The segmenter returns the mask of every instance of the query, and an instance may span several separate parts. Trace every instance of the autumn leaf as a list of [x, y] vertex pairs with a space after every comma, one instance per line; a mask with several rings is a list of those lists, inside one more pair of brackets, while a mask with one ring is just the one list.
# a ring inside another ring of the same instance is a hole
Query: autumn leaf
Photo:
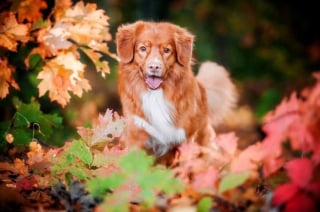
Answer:
[[316, 206], [316, 202], [307, 195], [301, 192], [299, 192], [287, 203], [285, 207], [284, 212], [303, 212], [301, 211], [310, 212], [316, 212], [317, 210]]
[[225, 152], [229, 155], [232, 156], [236, 153], [237, 147], [237, 143], [238, 139], [235, 134], [234, 132], [229, 132], [231, 133], [220, 134], [216, 137], [215, 142], [216, 142], [218, 146], [220, 146], [223, 150]]
[[273, 202], [274, 205], [279, 205], [284, 203], [288, 201], [296, 195], [296, 194], [299, 190], [299, 188], [295, 185], [291, 183], [286, 183], [277, 187], [274, 193]]
[[0, 99], [2, 99], [6, 97], [8, 95], [9, 91], [9, 87], [11, 86], [16, 89], [19, 90], [19, 87], [13, 77], [13, 74], [15, 70], [12, 66], [8, 64], [7, 58], [1, 58], [0, 56], [0, 95]]
[[13, 12], [6, 13], [4, 12], [0, 14], [0, 47], [3, 47], [11, 51], [16, 51], [17, 47], [18, 41], [25, 43], [29, 40], [28, 31], [29, 31], [29, 27], [25, 24], [18, 24], [18, 23], [15, 16]]
[[117, 114], [117, 113], [109, 109], [107, 109], [104, 115], [99, 114], [98, 121], [98, 123], [91, 129], [84, 128], [82, 127], [78, 127], [78, 134], [90, 145], [88, 146], [92, 146], [108, 141], [112, 141], [116, 138], [119, 138], [122, 132], [125, 125], [125, 119]]
[[103, 78], [104, 77], [111, 72], [110, 71], [109, 65], [107, 61], [101, 61], [102, 54], [100, 54], [100, 53], [88, 48], [81, 48], [81, 49], [91, 60], [94, 64], [96, 68], [97, 72], [100, 72]]
[[195, 190], [207, 192], [212, 192], [216, 190], [216, 183], [219, 178], [219, 170], [212, 166], [210, 167], [209, 167], [205, 170], [201, 172], [196, 173], [196, 174], [192, 183], [192, 185]]
[[264, 153], [265, 149], [264, 149], [262, 144], [261, 143], [257, 143], [252, 145], [251, 145], [242, 151], [236, 156], [233, 159], [231, 163], [230, 168], [231, 172], [252, 171], [257, 170], [258, 166], [262, 161], [264, 157]]
[[69, 102], [71, 97], [69, 91], [80, 97], [82, 96], [83, 90], [87, 91], [91, 89], [91, 88], [88, 82], [84, 77], [84, 66], [76, 57], [72, 52], [68, 52], [60, 54], [55, 58], [46, 63], [42, 71], [38, 74], [37, 78], [41, 80], [38, 86], [39, 90], [39, 97], [43, 96], [47, 92], [49, 92], [49, 97], [52, 101], [56, 101], [63, 107]]
[[43, 14], [42, 16], [41, 10], [43, 10], [47, 8], [47, 4], [46, 1], [42, 0], [22, 0], [24, 1], [20, 1], [17, 12], [18, 14], [18, 19], [20, 23], [21, 23], [26, 20], [29, 22], [34, 22], [42, 18]]
[[55, 4], [54, 11], [55, 20], [59, 20], [61, 17], [65, 12], [72, 4], [72, 0], [55, 0]]
[[54, 26], [46, 31], [40, 33], [38, 39], [39, 41], [43, 41], [43, 42], [47, 48], [51, 51], [52, 55], [56, 55], [57, 54], [59, 50], [67, 49], [71, 47], [72, 43], [68, 40], [69, 35], [70, 37], [70, 33], [68, 30], [70, 26], [71, 25], [59, 22], [56, 22]]
[[313, 167], [312, 162], [308, 159], [295, 159], [286, 163], [285, 167], [290, 178], [292, 182], [293, 183], [301, 188], [306, 188], [308, 184], [309, 184], [312, 177], [313, 171]]

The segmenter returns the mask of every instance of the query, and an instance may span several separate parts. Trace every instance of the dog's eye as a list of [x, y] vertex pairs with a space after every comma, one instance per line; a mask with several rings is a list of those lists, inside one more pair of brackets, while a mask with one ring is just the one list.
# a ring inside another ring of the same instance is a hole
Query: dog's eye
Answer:
[[148, 49], [144, 46], [140, 46], [142, 47], [139, 47], [139, 50], [142, 52], [144, 52]]
[[170, 48], [165, 48], [164, 47], [163, 52], [167, 54], [170, 53]]

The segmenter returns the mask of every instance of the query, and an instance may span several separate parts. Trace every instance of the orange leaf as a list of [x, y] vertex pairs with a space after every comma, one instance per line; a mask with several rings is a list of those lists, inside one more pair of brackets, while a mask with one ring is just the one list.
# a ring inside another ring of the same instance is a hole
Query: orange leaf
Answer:
[[37, 20], [42, 18], [42, 15], [41, 10], [45, 9], [47, 8], [47, 4], [46, 1], [42, 0], [23, 0], [25, 1], [20, 1], [20, 2], [17, 13], [18, 13], [18, 18], [19, 22], [23, 22], [25, 20], [32, 22], [37, 21]]
[[0, 46], [12, 51], [16, 51], [17, 49], [17, 41], [26, 42], [30, 39], [29, 38], [28, 34], [29, 28], [27, 25], [23, 24], [18, 24], [15, 15], [11, 12], [9, 13], [1, 13], [0, 16]]
[[232, 172], [239, 172], [256, 170], [258, 168], [258, 164], [261, 162], [264, 157], [264, 151], [263, 146], [260, 142], [255, 144], [251, 145], [241, 152], [240, 152], [238, 156], [233, 159], [231, 163], [230, 168]]
[[7, 58], [0, 58], [0, 95], [0, 99], [2, 99], [6, 97], [8, 95], [9, 91], [9, 86], [11, 86], [18, 90], [19, 88], [19, 87], [15, 80], [13, 79], [14, 67], [10, 66], [8, 63]]
[[39, 94], [40, 97], [44, 95], [48, 90], [51, 101], [56, 101], [64, 107], [68, 103], [71, 98], [69, 92], [71, 92], [80, 97], [82, 96], [83, 90], [87, 91], [91, 88], [87, 80], [83, 78], [84, 66], [76, 57], [72, 52], [69, 52], [60, 54], [55, 58], [51, 60], [44, 66], [42, 71], [38, 74], [37, 78], [43, 80], [38, 84]]

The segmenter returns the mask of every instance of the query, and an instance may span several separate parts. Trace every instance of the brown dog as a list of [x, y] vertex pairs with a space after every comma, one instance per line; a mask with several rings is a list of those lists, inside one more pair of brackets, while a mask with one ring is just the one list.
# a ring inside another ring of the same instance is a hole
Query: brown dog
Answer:
[[202, 65], [196, 79], [191, 69], [191, 64], [193, 44], [193, 35], [186, 30], [173, 24], [161, 22], [160, 23], [139, 21], [135, 23], [119, 27], [116, 37], [118, 55], [120, 59], [118, 85], [124, 115], [130, 120], [121, 139], [132, 144], [142, 146], [152, 150], [158, 157], [167, 153], [169, 149], [185, 141], [192, 139], [202, 145], [211, 145], [214, 140], [215, 134], [211, 124], [220, 121], [230, 109], [235, 102], [235, 89], [225, 69], [213, 63], [209, 62]]

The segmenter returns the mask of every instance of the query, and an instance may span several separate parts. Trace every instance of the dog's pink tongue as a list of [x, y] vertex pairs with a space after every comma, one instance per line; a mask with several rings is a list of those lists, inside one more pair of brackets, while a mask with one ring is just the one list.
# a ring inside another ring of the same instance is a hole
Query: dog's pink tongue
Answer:
[[154, 90], [158, 88], [159, 88], [159, 87], [163, 81], [162, 78], [153, 76], [149, 76], [145, 78], [145, 81], [149, 88]]

